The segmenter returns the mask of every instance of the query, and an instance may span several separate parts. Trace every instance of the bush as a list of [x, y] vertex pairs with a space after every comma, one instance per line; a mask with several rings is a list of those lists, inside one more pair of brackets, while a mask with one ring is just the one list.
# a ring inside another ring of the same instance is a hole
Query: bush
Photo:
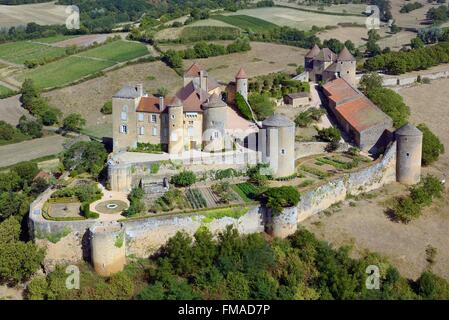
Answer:
[[106, 102], [105, 102], [100, 111], [101, 113], [106, 114], [112, 114], [112, 101], [110, 100]]
[[422, 165], [426, 166], [438, 160], [439, 156], [444, 153], [444, 145], [440, 141], [438, 137], [424, 124], [420, 124], [416, 127], [423, 133], [422, 150]]
[[83, 216], [89, 219], [95, 219], [99, 218], [99, 214], [90, 210], [90, 204], [89, 202], [85, 202], [83, 203], [82, 204], [80, 210]]
[[20, 120], [19, 118], [19, 123], [17, 127], [21, 132], [33, 138], [38, 138], [42, 137], [43, 133], [42, 132], [42, 123], [39, 122], [31, 119], [27, 119], [26, 116], [21, 116]]
[[301, 127], [306, 127], [315, 121], [319, 121], [321, 118], [321, 116], [325, 114], [325, 110], [318, 108], [311, 108], [301, 113], [295, 118], [295, 122], [296, 126]]
[[81, 141], [74, 144], [67, 150], [63, 153], [62, 160], [63, 165], [66, 170], [75, 170], [78, 174], [86, 172], [90, 173], [96, 177], [100, 173], [104, 166], [107, 159], [107, 153], [105, 147], [100, 143], [92, 141], [87, 142], [85, 141]]
[[80, 132], [83, 127], [85, 126], [86, 122], [86, 120], [78, 113], [72, 113], [67, 116], [63, 121], [63, 129], [69, 131]]
[[130, 201], [130, 204], [129, 208], [123, 211], [123, 215], [127, 217], [130, 217], [135, 215], [144, 212], [146, 208], [144, 202], [143, 204], [143, 199], [145, 194], [143, 189], [139, 187], [134, 187], [128, 196], [128, 200]]
[[251, 94], [248, 99], [251, 107], [256, 116], [257, 119], [261, 121], [267, 118], [273, 114], [275, 106], [275, 104], [270, 98], [267, 94]]
[[341, 138], [341, 134], [339, 130], [338, 129], [334, 127], [329, 127], [331, 128], [325, 128], [321, 130], [318, 131], [318, 138], [323, 141], [332, 143], [339, 142]]
[[176, 175], [171, 178], [171, 183], [175, 184], [178, 187], [186, 187], [191, 185], [195, 183], [196, 181], [196, 175], [191, 171], [183, 171]]
[[278, 187], [270, 188], [262, 194], [263, 199], [267, 207], [271, 209], [275, 215], [281, 213], [282, 208], [296, 206], [300, 200], [300, 195], [296, 188], [289, 186]]
[[242, 95], [238, 92], [236, 93], [235, 102], [236, 106], [240, 113], [244, 118], [248, 120], [252, 120], [253, 119], [251, 110], [250, 109], [246, 101]]
[[418, 204], [414, 202], [412, 198], [408, 197], [403, 197], [405, 198], [400, 198], [394, 208], [395, 216], [396, 220], [401, 221], [399, 222], [407, 223], [414, 219], [419, 217], [421, 214], [421, 208]]
[[14, 135], [16, 131], [14, 127], [7, 123], [3, 121], [0, 121], [0, 140], [9, 140], [13, 139]]
[[408, 122], [408, 118], [410, 114], [409, 108], [404, 102], [402, 96], [390, 89], [381, 87], [378, 87], [368, 91], [367, 94], [368, 98], [375, 104], [385, 113], [392, 118], [394, 127], [398, 128], [402, 126]]

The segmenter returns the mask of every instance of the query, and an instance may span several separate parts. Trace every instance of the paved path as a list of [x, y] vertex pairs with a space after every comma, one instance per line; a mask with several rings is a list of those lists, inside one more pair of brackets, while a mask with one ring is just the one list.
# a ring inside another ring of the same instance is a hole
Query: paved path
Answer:
[[9, 166], [22, 161], [27, 161], [46, 156], [56, 154], [60, 152], [64, 149], [63, 145], [65, 138], [59, 135], [55, 135], [46, 137], [27, 141], [19, 143], [2, 146], [0, 148], [0, 167]]

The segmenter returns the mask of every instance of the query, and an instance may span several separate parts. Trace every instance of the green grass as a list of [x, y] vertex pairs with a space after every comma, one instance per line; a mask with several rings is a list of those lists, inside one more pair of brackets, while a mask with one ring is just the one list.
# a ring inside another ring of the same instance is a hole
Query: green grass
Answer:
[[225, 217], [229, 217], [237, 219], [244, 215], [249, 211], [249, 207], [233, 207], [231, 208], [224, 208], [216, 209], [208, 211], [201, 212], [201, 215], [203, 215], [206, 217], [201, 221], [208, 224], [216, 219], [219, 219]]
[[246, 202], [253, 202], [256, 197], [257, 193], [257, 187], [250, 183], [246, 182], [242, 183], [241, 183], [234, 185], [232, 185], [232, 189]]
[[325, 179], [323, 178], [329, 177], [329, 173], [325, 172], [313, 167], [309, 167], [309, 166], [304, 165], [300, 167], [301, 170], [308, 173], [316, 176], [320, 179]]
[[82, 133], [95, 138], [102, 139], [103, 137], [107, 137], [112, 138], [112, 126], [109, 122], [104, 124], [99, 124], [94, 126], [88, 127], [82, 130]]
[[207, 41], [216, 40], [233, 40], [240, 36], [240, 29], [233, 27], [209, 26], [194, 26], [190, 27], [187, 27], [183, 29], [179, 38], [183, 41], [194, 41], [209, 40]]
[[37, 87], [42, 88], [46, 88], [62, 86], [68, 84], [86, 76], [93, 74], [113, 65], [114, 65], [114, 62], [108, 61], [101, 61], [72, 56], [53, 62], [29, 71], [23, 74], [20, 80], [24, 80], [26, 77], [32, 79]]
[[6, 95], [11, 93], [14, 92], [10, 89], [0, 85], [0, 96]]
[[0, 139], [0, 146], [18, 143], [26, 140], [30, 140], [31, 138], [18, 130], [15, 130], [15, 131], [12, 138], [13, 139], [7, 140]]
[[149, 53], [145, 45], [139, 43], [119, 40], [111, 42], [99, 47], [89, 50], [83, 52], [78, 54], [79, 56], [100, 59], [109, 60], [115, 62], [122, 62], [134, 59], [145, 55]]
[[59, 57], [65, 55], [65, 48], [56, 48], [41, 44], [32, 43], [27, 41], [20, 41], [18, 42], [6, 43], [0, 45], [0, 58], [7, 61], [18, 64], [23, 64], [27, 60], [39, 60], [45, 58], [52, 58]]
[[210, 18], [212, 18], [226, 23], [237, 27], [243, 29], [248, 29], [254, 31], [265, 31], [269, 29], [279, 28], [276, 24], [258, 18], [245, 15], [233, 15], [227, 16], [217, 15]]

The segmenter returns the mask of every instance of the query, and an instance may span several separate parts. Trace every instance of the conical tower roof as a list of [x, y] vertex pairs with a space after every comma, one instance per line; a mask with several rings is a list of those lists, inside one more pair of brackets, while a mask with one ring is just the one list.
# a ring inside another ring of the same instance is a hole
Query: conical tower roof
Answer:
[[339, 54], [337, 60], [340, 61], [355, 61], [356, 59], [354, 57], [346, 47], [344, 47]]
[[240, 68], [240, 69], [236, 76], [236, 79], [248, 79], [247, 75], [244, 69], [242, 68], [244, 67]]
[[272, 127], [286, 127], [295, 126], [295, 123], [285, 116], [281, 114], [275, 114], [270, 117], [264, 120], [262, 123], [263, 126]]
[[320, 50], [320, 49], [317, 44], [315, 44], [306, 55], [305, 57], [308, 58], [313, 58], [317, 56], [319, 54]]
[[227, 107], [227, 105], [221, 98], [218, 94], [215, 93], [209, 97], [202, 105], [205, 108], [214, 108], [223, 107]]
[[395, 131], [395, 135], [406, 136], [421, 136], [422, 134], [422, 132], [417, 128], [413, 125], [409, 123], [408, 123]]

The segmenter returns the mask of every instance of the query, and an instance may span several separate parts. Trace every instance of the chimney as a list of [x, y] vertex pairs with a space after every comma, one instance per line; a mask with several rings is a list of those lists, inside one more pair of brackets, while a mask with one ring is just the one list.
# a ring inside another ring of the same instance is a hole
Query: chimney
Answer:
[[143, 85], [141, 84], [137, 84], [135, 87], [136, 92], [137, 92], [139, 97], [143, 96]]
[[164, 98], [163, 96], [159, 96], [159, 105], [160, 111], [163, 111], [165, 109], [165, 105]]
[[200, 87], [202, 90], [207, 91], [207, 77], [205, 75], [203, 70], [200, 70]]

